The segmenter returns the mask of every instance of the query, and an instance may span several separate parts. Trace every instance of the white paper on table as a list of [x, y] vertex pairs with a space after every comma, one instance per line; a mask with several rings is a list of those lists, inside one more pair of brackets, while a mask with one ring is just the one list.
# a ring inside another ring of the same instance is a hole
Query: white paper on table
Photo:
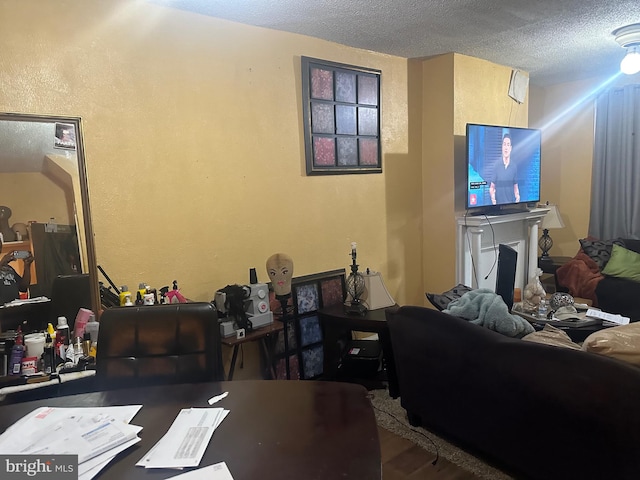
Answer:
[[0, 436], [0, 441], [15, 428], [19, 427], [21, 431], [27, 430], [28, 431], [40, 429], [50, 429], [55, 423], [75, 419], [80, 422], [83, 418], [93, 418], [97, 415], [108, 416], [119, 420], [126, 423], [130, 422], [143, 405], [126, 405], [124, 406], [100, 407], [41, 407], [37, 408], [17, 421], [12, 425], [6, 429], [4, 433]]
[[[89, 480], [95, 477], [102, 469], [108, 465], [111, 460], [121, 452], [142, 440], [137, 436], [135, 438], [97, 456], [78, 465], [78, 480]], [[138, 434], [143, 428], [139, 426], [134, 426], [137, 430]]]
[[629, 324], [631, 318], [622, 316], [618, 314], [613, 314], [600, 311], [595, 309], [589, 308], [586, 313], [587, 318], [588, 317], [600, 319], [604, 321], [611, 322], [620, 325], [624, 325]]
[[141, 405], [118, 407], [103, 407], [73, 408], [43, 407], [36, 409], [9, 427], [0, 437], [0, 452], [4, 454], [71, 454], [78, 455], [79, 464], [136, 438], [141, 428], [127, 424], [140, 409]]
[[220, 408], [191, 408], [181, 410], [167, 432], [136, 465], [148, 468], [181, 468], [198, 466], [203, 455], [216, 428], [230, 411]]
[[194, 470], [171, 477], [169, 479], [184, 480], [234, 480], [225, 462], [220, 462], [212, 465]]

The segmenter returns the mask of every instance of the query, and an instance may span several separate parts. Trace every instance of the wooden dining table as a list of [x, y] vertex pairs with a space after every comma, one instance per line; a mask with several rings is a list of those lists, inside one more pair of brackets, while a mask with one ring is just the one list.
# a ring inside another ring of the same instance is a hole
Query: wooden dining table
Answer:
[[282, 480], [381, 479], [381, 454], [375, 416], [366, 389], [359, 385], [340, 382], [308, 381], [280, 381], [252, 380], [242, 381], [168, 385], [87, 393], [0, 406], [0, 428], [1, 432], [38, 407], [91, 407], [125, 405], [143, 405], [130, 423], [144, 427], [140, 433], [141, 441], [118, 455], [97, 477], [102, 480], [164, 479], [177, 475], [179, 471], [167, 469], [146, 469], [134, 466], [168, 430], [182, 408], [209, 407], [208, 398], [228, 392], [227, 396], [212, 406], [231, 410], [215, 431], [200, 463], [200, 468], [224, 461], [235, 480], [277, 479]]

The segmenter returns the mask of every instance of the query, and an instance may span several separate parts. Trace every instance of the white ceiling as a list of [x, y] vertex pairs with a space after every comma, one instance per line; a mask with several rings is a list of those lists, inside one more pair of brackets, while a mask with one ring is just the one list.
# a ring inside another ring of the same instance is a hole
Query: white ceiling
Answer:
[[531, 85], [543, 86], [600, 75], [612, 75], [619, 71], [619, 64], [625, 50], [617, 44], [611, 32], [618, 27], [640, 22], [640, 2], [636, 0], [468, 0], [179, 0], [149, 0], [156, 3], [247, 24], [312, 36], [350, 46], [407, 58], [422, 58], [452, 52], [460, 53], [529, 72]]

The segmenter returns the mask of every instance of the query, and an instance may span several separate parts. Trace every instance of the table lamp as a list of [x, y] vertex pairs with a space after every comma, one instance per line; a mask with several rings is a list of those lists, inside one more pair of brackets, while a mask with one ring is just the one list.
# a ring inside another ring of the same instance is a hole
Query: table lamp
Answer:
[[565, 226], [559, 213], [558, 206], [547, 203], [546, 205], [541, 205], [542, 208], [548, 208], [549, 210], [543, 219], [542, 222], [543, 235], [539, 239], [538, 245], [542, 251], [541, 261], [551, 261], [549, 254], [549, 251], [553, 245], [553, 241], [549, 234], [549, 229], [557, 229], [566, 227]]
[[365, 283], [363, 275], [358, 270], [356, 247], [357, 246], [356, 242], [351, 242], [351, 255], [352, 259], [351, 272], [346, 281], [346, 287], [347, 293], [350, 299], [350, 302], [345, 311], [350, 314], [365, 316], [367, 309], [363, 303], [361, 298], [365, 291]]

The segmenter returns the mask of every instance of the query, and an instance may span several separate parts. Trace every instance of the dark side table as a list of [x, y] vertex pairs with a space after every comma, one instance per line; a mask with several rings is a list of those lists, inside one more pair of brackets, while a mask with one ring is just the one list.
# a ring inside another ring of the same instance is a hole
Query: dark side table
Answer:
[[557, 282], [556, 273], [557, 269], [569, 262], [573, 257], [557, 256], [550, 256], [543, 259], [542, 257], [538, 257], [538, 267], [542, 270], [543, 274], [541, 277], [541, 281], [547, 292], [552, 293], [561, 290]]
[[551, 274], [555, 274], [556, 270], [563, 265], [569, 262], [573, 257], [559, 256], [550, 256], [545, 259], [541, 257], [538, 258], [538, 268], [542, 269], [543, 273]]
[[324, 373], [323, 377], [327, 380], [334, 380], [338, 378], [338, 369], [345, 345], [345, 339], [351, 339], [351, 331], [360, 331], [377, 333], [382, 349], [382, 360], [383, 368], [386, 373], [389, 395], [394, 398], [399, 397], [399, 390], [389, 332], [385, 314], [386, 308], [370, 310], [363, 316], [347, 314], [343, 305], [337, 305], [322, 309], [318, 312], [323, 332], [324, 366]]

